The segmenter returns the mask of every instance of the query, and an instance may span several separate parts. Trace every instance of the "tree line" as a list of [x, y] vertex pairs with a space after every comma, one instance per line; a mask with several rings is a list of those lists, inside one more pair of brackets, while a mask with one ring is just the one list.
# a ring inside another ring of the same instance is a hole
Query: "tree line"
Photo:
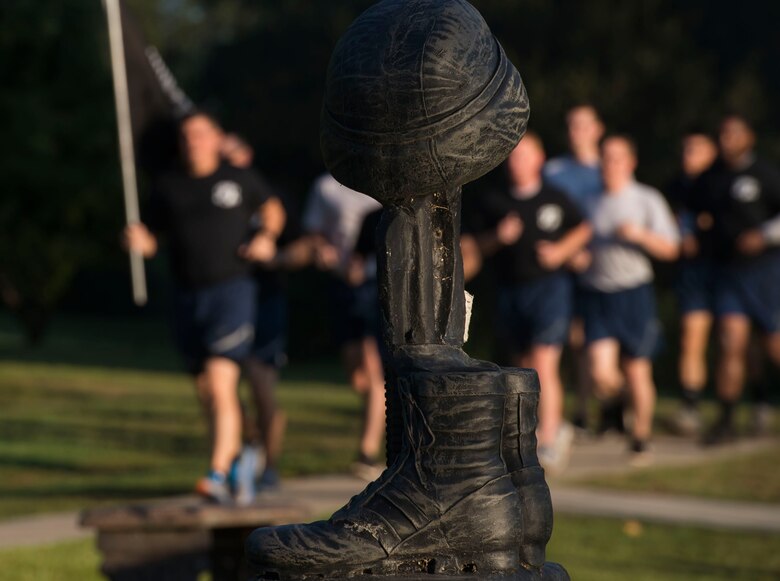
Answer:
[[[719, 0], [639, 0], [635, 2], [558, 0], [473, 0], [522, 74], [531, 98], [531, 127], [543, 136], [551, 154], [565, 149], [563, 113], [574, 102], [588, 101], [599, 107], [611, 129], [632, 133], [640, 144], [640, 178], [662, 187], [674, 170], [680, 132], [693, 125], [712, 127], [723, 110], [745, 111], [757, 123], [762, 154], [780, 162], [780, 112], [773, 105], [780, 100], [780, 37], [776, 33], [780, 3], [744, 0], [737, 5]], [[3, 193], [0, 199], [0, 301], [17, 315], [31, 343], [41, 337], [52, 314], [72, 289], [79, 273], [122, 271], [125, 261], [116, 244], [123, 217], [105, 23], [100, 0], [18, 0], [0, 3], [0, 114], [5, 122], [0, 157]], [[256, 148], [258, 169], [300, 201], [311, 179], [323, 170], [319, 149], [319, 117], [327, 62], [334, 45], [351, 21], [373, 2], [366, 0], [335, 0], [328, 2], [249, 0], [125, 0], [141, 22], [150, 43], [156, 44], [188, 94], [223, 118], [227, 128], [239, 132]], [[118, 301], [83, 285], [78, 290], [83, 302], [98, 304]]]

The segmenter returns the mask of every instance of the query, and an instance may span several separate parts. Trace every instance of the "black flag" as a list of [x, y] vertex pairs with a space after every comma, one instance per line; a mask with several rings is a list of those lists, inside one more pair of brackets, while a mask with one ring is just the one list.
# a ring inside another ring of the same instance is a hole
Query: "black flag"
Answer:
[[176, 126], [179, 119], [194, 110], [194, 104], [180, 88], [156, 48], [147, 44], [137, 21], [132, 15], [124, 2], [120, 2], [122, 19], [122, 33], [124, 46], [131, 120], [138, 169], [151, 178], [171, 167], [177, 159], [177, 137]]

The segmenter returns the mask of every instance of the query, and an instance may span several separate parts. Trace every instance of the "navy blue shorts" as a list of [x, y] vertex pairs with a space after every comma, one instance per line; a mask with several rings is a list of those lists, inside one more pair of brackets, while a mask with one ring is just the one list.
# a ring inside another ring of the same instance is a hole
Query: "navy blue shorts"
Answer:
[[660, 340], [661, 327], [657, 317], [654, 290], [650, 283], [634, 288], [610, 293], [591, 290], [586, 291], [583, 296], [585, 309], [584, 318], [586, 342], [588, 344], [604, 339], [614, 339], [618, 341], [623, 355], [635, 358], [651, 358], [656, 352]]
[[517, 285], [499, 288], [496, 325], [499, 338], [507, 344], [515, 352], [525, 352], [535, 345], [563, 345], [566, 339], [572, 315], [573, 286], [571, 277], [566, 273], [558, 273], [536, 280]]
[[780, 253], [774, 253], [758, 260], [739, 265], [731, 265], [722, 267], [718, 274], [716, 289], [715, 312], [717, 316], [738, 314], [748, 317], [765, 333], [780, 333]]
[[715, 291], [717, 276], [717, 268], [714, 261], [707, 259], [683, 260], [679, 265], [675, 286], [679, 310], [682, 315], [698, 311], [704, 311], [712, 313], [715, 311]]
[[378, 286], [376, 280], [370, 280], [356, 287], [351, 286], [339, 279], [335, 279], [331, 287], [332, 321], [334, 337], [339, 346], [368, 337], [377, 337], [379, 333], [379, 311]]
[[257, 300], [255, 327], [255, 338], [251, 356], [265, 364], [279, 369], [287, 363], [287, 319], [288, 307], [287, 298], [283, 292], [274, 292], [265, 296], [261, 293]]
[[189, 371], [196, 374], [202, 371], [204, 362], [211, 357], [224, 357], [241, 364], [250, 353], [254, 338], [256, 287], [254, 281], [248, 278], [239, 278], [202, 288], [185, 290], [179, 289], [175, 294], [174, 324], [176, 341]]

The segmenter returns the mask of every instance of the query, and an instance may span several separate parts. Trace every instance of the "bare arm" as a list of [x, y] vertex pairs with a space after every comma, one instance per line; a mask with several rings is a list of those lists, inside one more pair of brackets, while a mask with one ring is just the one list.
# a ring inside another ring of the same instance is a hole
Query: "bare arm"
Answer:
[[483, 256], [488, 257], [493, 255], [505, 246], [513, 244], [519, 239], [522, 234], [523, 228], [523, 223], [519, 216], [514, 213], [510, 213], [501, 220], [495, 229], [480, 234], [477, 238], [477, 245]]
[[569, 230], [558, 242], [541, 241], [536, 245], [537, 253], [537, 258], [541, 266], [549, 270], [556, 270], [565, 264], [577, 254], [590, 240], [592, 236], [592, 228], [588, 223], [583, 222]]
[[284, 228], [286, 221], [286, 213], [280, 200], [276, 197], [271, 197], [260, 207], [259, 212], [264, 232], [275, 240], [279, 238]]
[[679, 257], [680, 251], [679, 243], [675, 240], [671, 240], [648, 229], [634, 224], [625, 224], [618, 228], [617, 233], [618, 238], [630, 243], [632, 243], [640, 247], [654, 259], [662, 261], [674, 261]]
[[271, 197], [260, 207], [259, 212], [262, 228], [250, 241], [239, 248], [239, 255], [246, 260], [264, 263], [270, 263], [276, 255], [277, 251], [276, 242], [283, 230], [286, 219], [286, 213], [279, 199], [275, 197]]

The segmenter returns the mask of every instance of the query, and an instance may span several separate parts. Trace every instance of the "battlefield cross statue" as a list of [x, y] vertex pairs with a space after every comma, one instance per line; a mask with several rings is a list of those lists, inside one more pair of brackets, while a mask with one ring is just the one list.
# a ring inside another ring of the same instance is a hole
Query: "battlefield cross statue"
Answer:
[[466, 303], [459, 243], [461, 187], [501, 164], [523, 136], [529, 115], [528, 99], [520, 76], [478, 12], [465, 0], [382, 0], [362, 14], [341, 38], [330, 61], [322, 116], [321, 143], [326, 164], [337, 180], [380, 201], [385, 208], [377, 234], [380, 297], [384, 338], [387, 346], [388, 469], [326, 522], [257, 529], [247, 541], [247, 556], [259, 579], [289, 580], [370, 578], [431, 579], [431, 575], [456, 579], [569, 580], [563, 567], [545, 562], [545, 548], [553, 530], [550, 494], [537, 458], [535, 433], [539, 385], [534, 370], [504, 368], [468, 357], [462, 348], [466, 332]]

